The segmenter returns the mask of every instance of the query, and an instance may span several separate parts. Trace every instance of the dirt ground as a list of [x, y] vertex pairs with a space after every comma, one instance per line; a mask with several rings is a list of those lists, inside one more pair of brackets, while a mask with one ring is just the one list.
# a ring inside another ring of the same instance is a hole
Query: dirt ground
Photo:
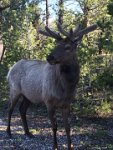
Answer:
[[[22, 125], [19, 112], [18, 109], [18, 105], [12, 116], [11, 125], [12, 137], [10, 140], [6, 133], [7, 117], [7, 106], [8, 105], [4, 104], [3, 105], [0, 109], [0, 150], [48, 150], [52, 150], [52, 143], [53, 145], [52, 134], [51, 125], [49, 120], [47, 114], [46, 108], [43, 106], [34, 106], [36, 107], [31, 106], [28, 111], [27, 114], [27, 118], [30, 131], [34, 136], [34, 138], [29, 138], [24, 135], [24, 131]], [[113, 118], [88, 118], [84, 117], [84, 118], [80, 117], [76, 117], [74, 113], [71, 113], [71, 119], [70, 117], [71, 123], [71, 135], [72, 141], [74, 148], [74, 150], [113, 150]], [[62, 118], [58, 111], [57, 115], [58, 125], [58, 130], [57, 134], [59, 150], [66, 150], [67, 148], [67, 144], [66, 146], [67, 141], [64, 128], [63, 127]]]

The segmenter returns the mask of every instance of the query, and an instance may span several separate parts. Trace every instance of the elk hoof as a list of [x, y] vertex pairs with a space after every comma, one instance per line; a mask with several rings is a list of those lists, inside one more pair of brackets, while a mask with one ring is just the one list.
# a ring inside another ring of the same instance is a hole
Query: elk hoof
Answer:
[[58, 147], [53, 147], [53, 150], [58, 150]]
[[53, 148], [53, 150], [58, 150], [58, 146], [56, 145], [54, 145]]
[[8, 128], [6, 131], [9, 138], [12, 138], [11, 132]]
[[74, 148], [72, 144], [70, 145], [72, 146], [67, 149], [69, 150], [74, 150]]
[[25, 133], [26, 136], [30, 138], [33, 138], [35, 136], [29, 132], [30, 133]]

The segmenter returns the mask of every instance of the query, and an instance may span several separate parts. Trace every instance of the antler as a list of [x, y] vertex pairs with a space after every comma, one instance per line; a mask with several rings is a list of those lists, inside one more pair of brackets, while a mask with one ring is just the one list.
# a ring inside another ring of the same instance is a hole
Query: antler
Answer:
[[81, 37], [86, 34], [88, 34], [88, 33], [93, 31], [98, 27], [97, 24], [93, 24], [95, 25], [92, 25], [88, 27], [87, 28], [80, 31], [76, 34], [76, 38], [77, 36]]
[[67, 37], [70, 37], [69, 33], [64, 30], [59, 22], [58, 21], [57, 26], [58, 30], [64, 35]]
[[88, 33], [93, 31], [94, 30], [98, 27], [97, 24], [93, 24], [95, 25], [92, 25], [88, 27], [87, 28], [80, 31], [79, 32], [77, 31], [75, 36], [74, 37], [74, 42], [78, 42], [76, 41], [80, 42], [81, 41], [83, 36]]
[[[62, 38], [59, 33], [53, 31], [46, 26], [45, 25], [45, 29], [46, 31], [39, 30], [39, 33], [44, 34], [42, 35], [48, 36], [54, 38], [58, 40], [62, 40]], [[61, 33], [65, 36], [69, 38], [70, 38], [70, 33], [66, 32], [62, 27], [60, 23], [57, 23], [57, 27], [60, 33]]]
[[38, 29], [39, 33], [40, 33], [46, 36], [48, 36], [54, 38], [58, 40], [61, 40], [62, 38], [59, 33], [53, 31], [46, 26], [45, 25], [45, 30], [47, 31], [39, 30]]
[[[83, 37], [83, 35], [87, 34], [92, 31], [96, 29], [97, 28], [97, 24], [92, 25], [88, 27], [85, 29], [81, 30], [81, 26], [82, 27], [80, 23], [77, 27], [76, 27], [74, 31], [71, 29], [69, 33], [65, 31], [62, 27], [60, 23], [57, 23], [57, 25], [59, 32], [66, 36], [67, 38], [72, 39], [76, 39], [74, 38], [78, 39]], [[48, 36], [54, 38], [58, 40], [62, 40], [62, 38], [59, 33], [53, 31], [46, 26], [45, 25], [45, 29], [46, 31], [39, 30], [40, 33], [46, 36]]]
[[56, 39], [60, 39], [61, 40], [62, 39], [59, 33], [55, 32], [51, 30], [46, 26], [45, 27], [46, 31], [53, 37]]
[[80, 25], [79, 23], [73, 32], [73, 37], [76, 36], [76, 35], [82, 27], [81, 23]]
[[50, 34], [45, 31], [39, 29], [38, 31], [39, 33], [44, 35], [47, 36], [52, 36]]

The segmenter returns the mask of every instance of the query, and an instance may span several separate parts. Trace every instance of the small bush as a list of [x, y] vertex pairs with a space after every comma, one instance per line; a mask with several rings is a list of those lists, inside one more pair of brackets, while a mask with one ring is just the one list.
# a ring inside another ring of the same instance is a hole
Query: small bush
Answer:
[[107, 88], [105, 87], [112, 88], [113, 88], [113, 68], [112, 67], [110, 68], [106, 68], [103, 73], [99, 74], [95, 80], [94, 82], [94, 86], [98, 89]]
[[106, 101], [108, 100], [103, 100], [99, 99], [94, 101], [90, 99], [81, 99], [83, 100], [79, 100], [76, 102], [75, 103], [73, 106], [74, 111], [78, 116], [87, 117], [99, 117], [97, 116], [102, 117], [109, 117], [111, 114], [112, 113], [111, 102]]
[[112, 112], [110, 103], [107, 102], [107, 99], [106, 101], [102, 101], [100, 105], [101, 106], [97, 106], [96, 105], [95, 110], [98, 115], [98, 116], [102, 117], [106, 117], [110, 115], [111, 113]]

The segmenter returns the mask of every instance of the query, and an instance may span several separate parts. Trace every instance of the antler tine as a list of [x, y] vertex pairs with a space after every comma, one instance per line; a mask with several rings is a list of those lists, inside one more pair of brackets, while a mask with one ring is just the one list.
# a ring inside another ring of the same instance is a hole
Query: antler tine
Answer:
[[70, 37], [69, 33], [65, 31], [62, 27], [60, 23], [57, 23], [57, 27], [60, 32], [67, 37]]
[[46, 36], [50, 36], [49, 37], [51, 36], [52, 37], [49, 33], [39, 29], [38, 31], [41, 35], [42, 34]]
[[94, 24], [94, 25], [87, 27], [87, 28], [80, 31], [75, 35], [78, 36], [79, 36], [79, 37], [84, 35], [88, 33], [93, 31], [94, 30], [98, 27], [97, 24]]
[[78, 33], [82, 26], [81, 24], [78, 24], [74, 31], [73, 32], [73, 37], [76, 36], [77, 32]]
[[51, 30], [46, 26], [45, 25], [45, 29], [50, 35], [50, 36], [58, 40], [61, 40], [62, 38], [58, 33]]

